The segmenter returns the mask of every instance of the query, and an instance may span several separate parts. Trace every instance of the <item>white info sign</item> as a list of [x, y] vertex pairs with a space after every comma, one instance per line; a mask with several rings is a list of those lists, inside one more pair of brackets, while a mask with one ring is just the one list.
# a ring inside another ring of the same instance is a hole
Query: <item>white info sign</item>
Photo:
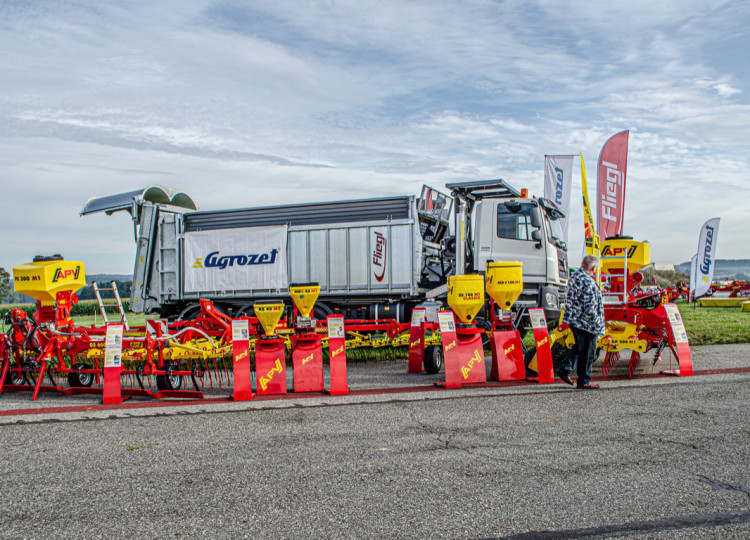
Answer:
[[535, 329], [546, 329], [547, 327], [546, 318], [543, 309], [539, 308], [533, 308], [528, 310], [532, 328]]
[[687, 335], [681, 315], [676, 305], [672, 304], [666, 304], [664, 307], [667, 313], [676, 343], [687, 343], [688, 341]]
[[233, 341], [249, 340], [249, 324], [247, 320], [241, 319], [232, 319], [232, 335]]
[[122, 367], [122, 349], [123, 327], [122, 325], [108, 325], [106, 333], [105, 350], [104, 367]]
[[426, 310], [417, 308], [415, 308], [412, 312], [411, 327], [420, 327], [422, 323], [426, 321]]
[[438, 313], [438, 319], [441, 332], [456, 332], [455, 324], [454, 314], [451, 312], [442, 311]]
[[327, 320], [328, 324], [328, 335], [329, 339], [341, 338], [345, 338], [344, 321], [343, 317], [332, 317]]

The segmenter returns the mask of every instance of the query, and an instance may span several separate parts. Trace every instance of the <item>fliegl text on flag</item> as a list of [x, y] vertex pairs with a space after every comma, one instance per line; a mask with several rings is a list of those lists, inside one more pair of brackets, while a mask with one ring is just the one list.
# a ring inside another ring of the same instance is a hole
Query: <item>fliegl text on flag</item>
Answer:
[[609, 139], [602, 148], [599, 158], [597, 172], [597, 195], [598, 229], [599, 234], [602, 239], [622, 234], [623, 230], [624, 207], [626, 187], [628, 142], [629, 131], [622, 131]]

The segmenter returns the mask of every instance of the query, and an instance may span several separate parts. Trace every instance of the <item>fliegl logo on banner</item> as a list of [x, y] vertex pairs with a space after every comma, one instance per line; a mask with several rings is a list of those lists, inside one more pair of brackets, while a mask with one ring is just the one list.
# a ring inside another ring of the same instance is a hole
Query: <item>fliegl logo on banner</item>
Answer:
[[620, 219], [622, 202], [622, 196], [623, 172], [619, 170], [617, 165], [605, 161], [601, 163], [606, 173], [605, 179], [606, 183], [606, 188], [600, 201], [600, 214], [604, 220], [616, 222]]
[[386, 275], [387, 268], [388, 246], [388, 240], [383, 230], [377, 229], [371, 229], [371, 263], [373, 274], [377, 282], [383, 282]]
[[247, 266], [269, 264], [274, 264], [278, 253], [278, 249], [272, 249], [269, 253], [240, 255], [222, 255], [217, 251], [209, 253], [205, 258], [197, 258], [195, 262], [192, 266], [193, 269], [208, 268], [213, 268], [224, 269], [228, 267], [239, 266]]

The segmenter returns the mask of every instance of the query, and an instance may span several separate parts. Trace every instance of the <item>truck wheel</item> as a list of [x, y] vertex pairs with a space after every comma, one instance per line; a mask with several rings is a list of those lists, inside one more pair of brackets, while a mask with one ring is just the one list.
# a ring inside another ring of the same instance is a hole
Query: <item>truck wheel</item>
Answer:
[[198, 304], [190, 304], [182, 310], [176, 320], [181, 321], [191, 320], [197, 317], [201, 310], [200, 305]]
[[156, 381], [158, 390], [179, 390], [182, 385], [182, 377], [178, 375], [174, 375], [173, 372], [177, 370], [177, 364], [164, 364], [165, 375], [156, 375]]
[[314, 305], [312, 316], [317, 320], [322, 321], [326, 321], [328, 315], [333, 314], [333, 311], [325, 303], [319, 302]]
[[443, 354], [442, 347], [438, 345], [433, 345], [425, 348], [423, 362], [425, 371], [429, 374], [433, 375], [439, 373], [443, 364]]
[[255, 317], [254, 308], [254, 304], [246, 304], [240, 307], [234, 315], [234, 318], [238, 318], [243, 316], [248, 317]]
[[94, 378], [92, 373], [81, 373], [80, 370], [85, 369], [90, 369], [90, 366], [84, 363], [76, 363], [73, 367], [74, 371], [68, 374], [67, 379], [70, 387], [90, 387], [93, 383]]

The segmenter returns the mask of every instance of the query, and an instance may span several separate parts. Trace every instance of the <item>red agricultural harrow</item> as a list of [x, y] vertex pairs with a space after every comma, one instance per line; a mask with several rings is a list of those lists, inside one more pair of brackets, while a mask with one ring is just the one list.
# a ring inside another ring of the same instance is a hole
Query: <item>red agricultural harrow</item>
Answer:
[[[662, 288], [642, 288], [643, 276], [638, 270], [650, 264], [650, 247], [648, 243], [634, 241], [629, 237], [618, 236], [605, 240], [601, 245], [600, 269], [605, 317], [605, 335], [599, 338], [597, 346], [605, 355], [602, 371], [603, 376], [607, 377], [620, 360], [624, 351], [631, 350], [627, 370], [628, 376], [632, 377], [643, 355], [653, 351], [652, 365], [656, 365], [665, 350], [670, 351], [680, 367], [667, 373], [685, 376], [693, 374], [691, 355], [686, 332], [677, 306], [671, 303], [674, 295]], [[559, 362], [574, 342], [574, 337], [567, 324], [562, 324], [550, 335], [553, 345], [553, 358]]]
[[[0, 336], [0, 392], [7, 390], [32, 390], [32, 401], [42, 392], [56, 391], [64, 394], [85, 393], [101, 393], [102, 373], [105, 360], [108, 327], [125, 325], [119, 322], [99, 327], [82, 327], [75, 324], [69, 313], [79, 300], [69, 289], [81, 286], [78, 279], [69, 279], [59, 285], [68, 289], [54, 292], [54, 304], [50, 304], [43, 291], [23, 291], [37, 296], [37, 308], [31, 318], [22, 309], [12, 309], [6, 317], [7, 332]], [[225, 357], [228, 348], [230, 321], [209, 302], [201, 302], [201, 313], [194, 320], [173, 322], [149, 321], [146, 326], [123, 329], [118, 362], [122, 367], [123, 395], [135, 396], [201, 398], [206, 382], [211, 389], [229, 384], [229, 372]], [[182, 389], [183, 380], [192, 380], [193, 390]], [[68, 260], [55, 263], [69, 264]], [[80, 265], [81, 280], [83, 271]]]
[[[129, 326], [125, 319], [100, 326], [79, 326], [72, 318], [71, 311], [79, 300], [74, 292], [85, 285], [84, 264], [56, 257], [37, 258], [31, 263], [14, 268], [15, 291], [36, 299], [38, 306], [31, 317], [23, 309], [12, 309], [5, 317], [6, 332], [0, 335], [0, 391], [32, 391], [32, 401], [42, 392], [57, 392], [63, 394], [104, 394], [103, 379], [108, 363], [118, 367], [118, 393], [123, 396], [191, 398], [202, 399], [205, 391], [230, 391], [234, 382], [233, 371], [233, 319], [205, 299], [200, 300], [200, 311], [189, 320], [147, 320], [145, 326]], [[309, 312], [316, 296], [308, 293], [317, 286], [308, 283], [303, 318], [295, 307], [289, 318], [280, 316], [269, 324], [257, 316], [240, 318], [247, 326], [246, 338], [249, 355], [254, 352], [257, 343], [267, 344], [265, 333], [277, 334], [285, 364], [287, 354], [298, 366], [313, 353], [321, 372], [314, 377], [322, 381], [322, 348], [329, 346], [328, 322], [311, 320]], [[338, 348], [376, 347], [408, 345], [408, 326], [389, 319], [371, 321], [348, 321]], [[116, 337], [117, 351], [112, 353], [109, 346], [110, 330], [115, 327], [123, 327]], [[279, 316], [287, 311], [283, 304], [278, 304]]]
[[708, 295], [717, 298], [744, 298], [742, 297], [750, 298], [750, 281], [744, 280], [735, 280], [728, 284], [719, 284], [713, 283], [709, 289]]

